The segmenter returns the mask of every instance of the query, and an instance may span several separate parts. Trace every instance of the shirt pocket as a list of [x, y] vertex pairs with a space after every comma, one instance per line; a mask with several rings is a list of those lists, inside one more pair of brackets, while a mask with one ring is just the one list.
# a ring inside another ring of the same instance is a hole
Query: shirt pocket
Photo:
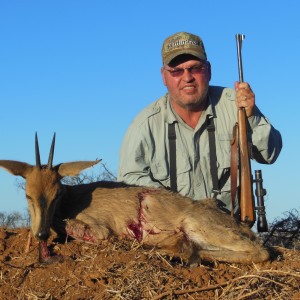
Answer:
[[[168, 161], [164, 159], [159, 159], [161, 160], [157, 160], [153, 163], [151, 168], [152, 174], [155, 180], [159, 181], [162, 185], [166, 187], [170, 187], [170, 170], [169, 163]], [[183, 157], [177, 158], [177, 164], [176, 168], [177, 174], [177, 183], [178, 189], [179, 191], [181, 186], [189, 186], [190, 184], [190, 172], [192, 168], [187, 158], [182, 156]]]
[[191, 187], [191, 174], [192, 168], [191, 164], [187, 158], [183, 156], [179, 158], [180, 162], [181, 163], [177, 163], [177, 183], [178, 191], [182, 191], [185, 194], [187, 194]]

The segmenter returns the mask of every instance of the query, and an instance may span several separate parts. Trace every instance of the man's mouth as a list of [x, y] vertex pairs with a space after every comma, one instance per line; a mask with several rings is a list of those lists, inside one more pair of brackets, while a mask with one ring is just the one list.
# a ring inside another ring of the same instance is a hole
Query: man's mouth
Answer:
[[184, 86], [182, 89], [183, 91], [188, 92], [193, 92], [197, 89], [196, 88], [195, 86]]

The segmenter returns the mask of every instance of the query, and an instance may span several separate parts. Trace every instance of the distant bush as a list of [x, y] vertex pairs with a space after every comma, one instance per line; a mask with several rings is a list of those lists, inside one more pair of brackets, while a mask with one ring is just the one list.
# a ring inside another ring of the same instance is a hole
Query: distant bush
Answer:
[[300, 250], [300, 218], [299, 211], [293, 208], [292, 210], [283, 214], [283, 217], [275, 219], [270, 226], [269, 232], [263, 235], [264, 244], [272, 246], [280, 246], [291, 249], [295, 249]]
[[105, 164], [101, 163], [100, 163], [99, 167], [99, 171], [95, 172], [93, 171], [95, 170], [91, 169], [85, 172], [80, 173], [78, 176], [66, 177], [62, 179], [63, 184], [72, 185], [85, 184], [100, 181], [116, 181], [117, 177], [107, 168]]
[[19, 212], [13, 212], [9, 213], [5, 212], [0, 212], [0, 226], [3, 227], [11, 228], [28, 227], [30, 226], [30, 217], [29, 212], [27, 209], [26, 211], [23, 215]]

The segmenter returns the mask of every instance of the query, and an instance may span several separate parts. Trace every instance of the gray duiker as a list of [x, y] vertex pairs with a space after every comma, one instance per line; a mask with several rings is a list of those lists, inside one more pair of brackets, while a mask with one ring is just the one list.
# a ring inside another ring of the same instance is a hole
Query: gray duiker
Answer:
[[36, 134], [35, 146], [36, 152], [36, 165], [31, 165], [24, 162], [9, 160], [0, 160], [0, 167], [14, 175], [23, 177], [26, 181], [26, 194], [31, 220], [31, 229], [34, 236], [40, 243], [40, 261], [47, 262], [53, 259], [47, 249], [47, 241], [51, 233], [50, 228], [59, 236], [64, 237], [69, 236], [84, 242], [96, 243], [111, 236], [124, 237], [135, 239], [145, 246], [154, 247], [163, 253], [187, 259], [191, 263], [199, 263], [203, 261], [221, 261], [246, 264], [263, 262], [269, 260], [269, 252], [260, 243], [256, 236], [249, 227], [238, 222], [232, 217], [219, 209], [214, 200], [206, 199], [196, 201], [162, 188], [155, 188], [135, 186], [130, 186], [117, 182], [109, 182], [103, 181], [70, 186], [61, 183], [61, 179], [67, 176], [76, 176], [83, 170], [97, 164], [100, 160], [63, 163], [53, 166], [53, 160], [55, 141], [54, 134], [47, 165], [41, 165], [37, 135]]

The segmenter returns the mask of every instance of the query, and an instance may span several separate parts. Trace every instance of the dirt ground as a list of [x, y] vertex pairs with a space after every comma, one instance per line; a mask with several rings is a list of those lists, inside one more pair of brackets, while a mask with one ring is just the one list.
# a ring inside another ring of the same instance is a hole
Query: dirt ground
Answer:
[[276, 247], [273, 252], [273, 261], [262, 264], [255, 264], [248, 266], [224, 263], [205, 264], [192, 267], [187, 266], [185, 262], [160, 255], [155, 249], [145, 249], [135, 242], [114, 240], [110, 241], [104, 241], [99, 245], [84, 244], [78, 242], [58, 243], [51, 239], [48, 243], [54, 252], [63, 256], [64, 261], [51, 264], [39, 264], [38, 259], [38, 242], [33, 240], [28, 253], [25, 252], [29, 229], [10, 229], [0, 228], [0, 299], [225, 299], [294, 299], [300, 299], [300, 251]]

